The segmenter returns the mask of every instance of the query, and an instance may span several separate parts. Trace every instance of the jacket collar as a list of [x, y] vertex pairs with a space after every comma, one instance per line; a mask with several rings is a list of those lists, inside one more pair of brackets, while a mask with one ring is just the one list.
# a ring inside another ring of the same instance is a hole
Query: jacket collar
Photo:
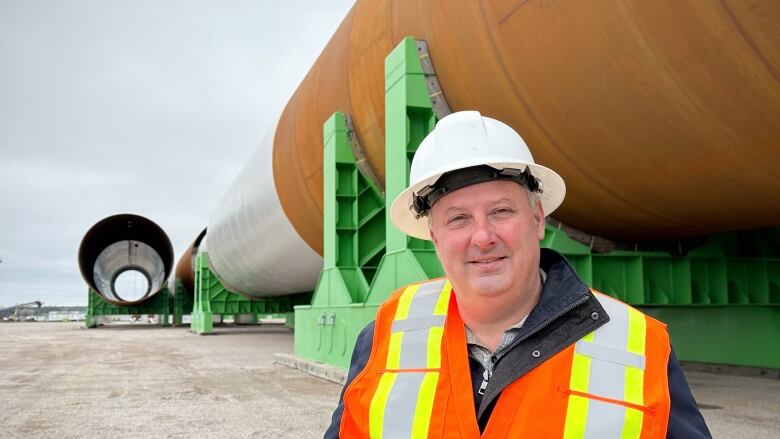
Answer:
[[524, 323], [517, 337], [522, 337], [527, 333], [532, 331], [540, 325], [544, 325], [549, 320], [562, 314], [573, 305], [586, 300], [590, 293], [588, 286], [581, 280], [565, 258], [553, 250], [542, 248], [540, 252], [540, 268], [546, 272], [547, 276], [543, 286], [539, 301]]
[[[478, 419], [483, 427], [487, 422], [493, 406], [505, 387], [529, 371], [608, 321], [608, 317], [585, 283], [580, 280], [573, 269], [563, 257], [553, 250], [541, 249], [540, 258], [540, 267], [548, 274], [539, 301], [528, 317], [525, 323], [504, 355], [498, 359], [491, 382], [488, 386], [478, 408]], [[519, 343], [524, 343], [528, 346], [534, 346], [536, 355], [529, 355], [526, 349], [514, 349]], [[594, 312], [604, 317], [597, 320], [591, 318]]]

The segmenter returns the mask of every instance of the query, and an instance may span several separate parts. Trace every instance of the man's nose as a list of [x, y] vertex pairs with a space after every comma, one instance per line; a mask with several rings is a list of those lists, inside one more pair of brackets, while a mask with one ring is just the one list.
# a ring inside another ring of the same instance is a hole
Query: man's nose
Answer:
[[475, 219], [473, 232], [471, 238], [472, 244], [480, 248], [485, 249], [489, 248], [495, 244], [497, 239], [494, 227], [486, 218]]

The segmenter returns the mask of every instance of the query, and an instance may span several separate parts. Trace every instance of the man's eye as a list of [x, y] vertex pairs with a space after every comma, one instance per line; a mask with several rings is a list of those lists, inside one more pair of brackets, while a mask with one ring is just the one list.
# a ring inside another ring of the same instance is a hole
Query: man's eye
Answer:
[[514, 212], [512, 209], [508, 208], [498, 208], [493, 211], [492, 214], [496, 216], [506, 216], [510, 215]]
[[464, 215], [458, 215], [448, 219], [447, 224], [454, 224], [466, 220], [466, 216]]

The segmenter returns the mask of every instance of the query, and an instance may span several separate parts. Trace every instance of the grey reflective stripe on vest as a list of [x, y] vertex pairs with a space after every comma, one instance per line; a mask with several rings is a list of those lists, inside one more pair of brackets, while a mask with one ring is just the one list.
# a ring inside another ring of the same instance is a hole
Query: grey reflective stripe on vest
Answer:
[[[407, 439], [412, 437], [412, 429], [416, 406], [416, 396], [422, 382], [425, 373], [397, 373], [395, 383], [390, 393], [385, 410], [385, 418], [388, 422], [384, 423], [382, 431], [382, 439], [400, 438]], [[409, 399], [410, 394], [415, 396]]]
[[633, 352], [629, 351], [630, 337], [635, 342], [640, 339], [643, 347], [645, 342], [645, 325], [632, 325], [628, 322], [632, 319], [644, 319], [643, 315], [625, 304], [600, 294], [594, 294], [609, 316], [610, 321], [576, 343], [571, 382], [572, 391], [610, 399], [617, 403], [613, 403], [575, 394], [570, 395], [565, 434], [566, 438], [604, 439], [639, 438], [643, 416], [642, 411], [622, 404], [642, 404], [643, 373], [646, 361], [644, 353]]
[[[609, 316], [610, 321], [595, 331], [593, 343], [596, 347], [602, 347], [611, 348], [615, 351], [621, 351], [628, 354], [626, 350], [628, 335], [628, 313], [625, 305], [610, 299], [597, 295], [599, 301]], [[624, 365], [611, 362], [604, 358], [588, 355], [592, 357], [589, 388], [589, 393], [617, 400], [623, 400], [625, 367]], [[577, 345], [588, 344], [588, 342], [580, 341]]]
[[626, 407], [597, 400], [590, 400], [588, 403], [588, 414], [585, 434], [583, 437], [587, 439], [620, 439], [622, 435], [623, 421], [625, 417]]
[[[393, 322], [392, 332], [404, 332], [400, 356], [399, 369], [425, 369], [427, 364], [427, 344], [430, 327], [444, 327], [444, 316], [433, 316], [434, 309], [446, 280], [424, 283], [419, 288], [411, 302], [407, 318], [403, 320], [397, 320]], [[406, 325], [412, 329], [405, 329]]]
[[[431, 364], [441, 364], [441, 341], [446, 318], [446, 305], [449, 301], [450, 287], [444, 279], [420, 284], [408, 304], [408, 309], [405, 314], [401, 310], [405, 295], [415, 290], [407, 288], [399, 299], [398, 311], [391, 327], [390, 345], [388, 349], [387, 370], [383, 372], [379, 385], [372, 399], [369, 419], [372, 438], [398, 438], [427, 437], [432, 406], [439, 374], [438, 369], [431, 369]], [[448, 302], [440, 304], [440, 298]], [[429, 358], [429, 348], [433, 356]]]
[[628, 351], [616, 349], [608, 346], [592, 343], [582, 342], [576, 344], [576, 352], [594, 358], [596, 358], [617, 364], [641, 369], [645, 369], [645, 357]]
[[432, 315], [431, 316], [419, 317], [413, 319], [397, 320], [393, 322], [392, 328], [392, 332], [404, 332], [422, 329], [427, 329], [434, 326], [439, 326], [443, 327], [445, 322], [446, 316]]

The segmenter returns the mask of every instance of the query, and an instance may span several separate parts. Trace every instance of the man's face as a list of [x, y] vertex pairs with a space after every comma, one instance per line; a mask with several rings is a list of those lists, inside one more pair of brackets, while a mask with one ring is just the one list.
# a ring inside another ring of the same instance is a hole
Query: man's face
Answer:
[[486, 298], [506, 294], [526, 295], [538, 279], [539, 242], [544, 236], [544, 216], [540, 202], [531, 207], [526, 189], [514, 182], [504, 181], [492, 181], [468, 186], [442, 197], [431, 209], [430, 235], [436, 247], [439, 258], [458, 295], [482, 296]]

